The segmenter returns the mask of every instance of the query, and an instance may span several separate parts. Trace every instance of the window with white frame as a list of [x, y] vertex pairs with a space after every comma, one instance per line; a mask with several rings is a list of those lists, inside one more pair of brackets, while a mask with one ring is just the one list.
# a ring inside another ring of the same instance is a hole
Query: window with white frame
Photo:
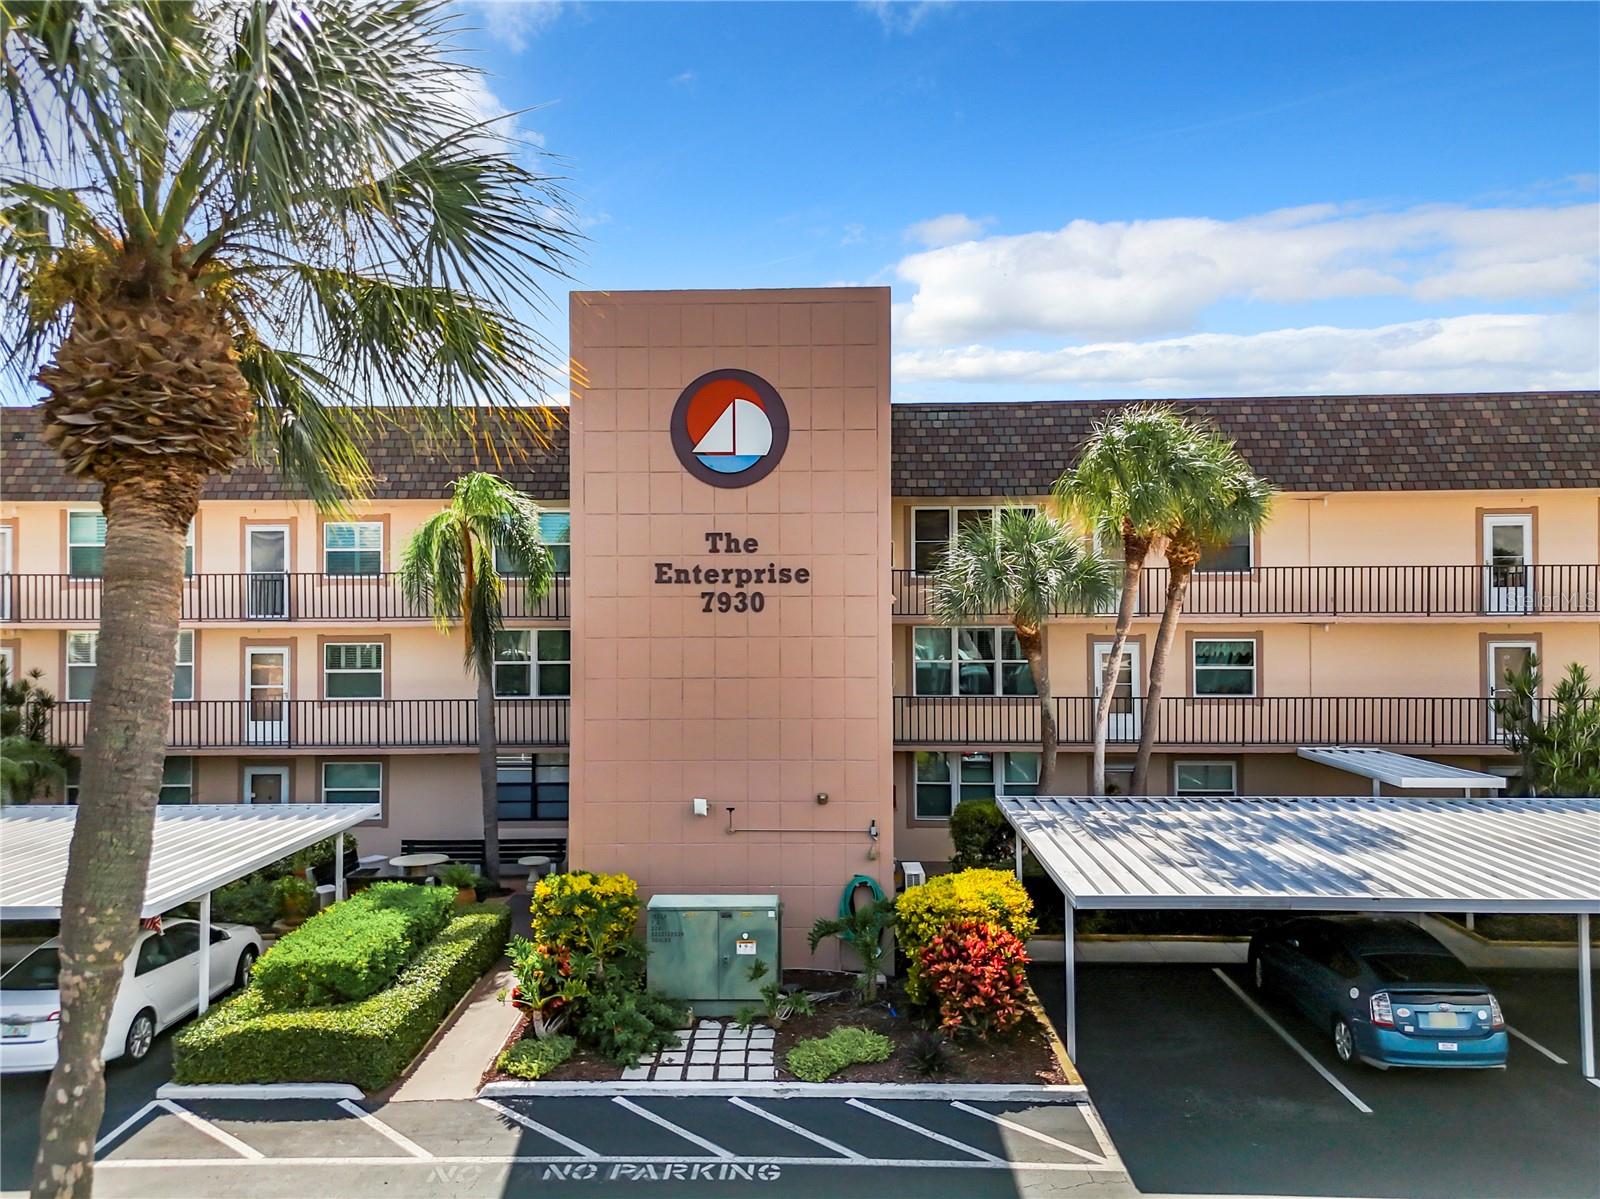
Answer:
[[998, 795], [1032, 795], [1037, 789], [1040, 761], [1039, 753], [942, 752], [924, 751], [916, 755], [914, 818], [921, 820], [947, 820], [958, 803], [971, 800], [991, 799]]
[[1035, 695], [1034, 679], [1014, 629], [1007, 627], [942, 627], [925, 626], [913, 628], [913, 694], [920, 696], [961, 696]]
[[501, 698], [564, 697], [571, 695], [571, 630], [554, 630], [505, 630], [496, 635], [494, 670], [494, 688], [496, 696]]
[[325, 574], [346, 576], [373, 575], [382, 573], [383, 527], [381, 522], [371, 521], [354, 522], [328, 522], [323, 525], [323, 569]]
[[192, 519], [186, 530], [184, 549], [184, 573], [187, 578], [195, 573], [195, 524]]
[[102, 576], [106, 533], [106, 520], [101, 510], [70, 510], [67, 515], [67, 539], [68, 575], [77, 578], [98, 578]]
[[[914, 572], [925, 574], [933, 572], [939, 566], [959, 532], [971, 524], [985, 520], [995, 520], [1004, 508], [1000, 506], [962, 506], [958, 507], [916, 507], [912, 511], [911, 566]], [[1035, 509], [1025, 505], [1018, 510], [1031, 514]]]
[[[92, 696], [97, 666], [99, 630], [69, 631], [66, 635], [66, 701], [71, 702], [88, 702]], [[179, 630], [175, 645], [175, 670], [172, 697], [176, 702], [194, 700], [194, 630]]]
[[1180, 761], [1174, 763], [1174, 794], [1182, 796], [1236, 796], [1237, 768], [1233, 761]]
[[[571, 565], [570, 552], [571, 515], [569, 511], [556, 509], [539, 509], [538, 520], [540, 538], [552, 558], [552, 569], [558, 574], [570, 574]], [[508, 576], [513, 576], [517, 573], [502, 548], [496, 545], [495, 558], [496, 571]]]
[[569, 762], [567, 754], [517, 754], [497, 756], [497, 804], [499, 819], [509, 821], [566, 820], [569, 812]]
[[1130, 764], [1124, 765], [1108, 764], [1106, 768], [1106, 795], [1131, 795], [1134, 766]]
[[193, 800], [194, 761], [193, 757], [168, 757], [164, 760], [162, 779], [159, 800], [159, 804], [189, 804]]
[[172, 695], [173, 701], [191, 701], [195, 699], [195, 635], [193, 630], [179, 630], [176, 641], [176, 665]]
[[324, 661], [323, 696], [327, 699], [382, 699], [384, 692], [384, 645], [380, 642], [341, 642], [324, 644]]
[[9, 646], [0, 647], [0, 665], [3, 665], [6, 682], [15, 682], [17, 669], [15, 655], [13, 648]]
[[371, 761], [360, 762], [339, 761], [322, 763], [321, 772], [321, 801], [326, 804], [357, 804], [382, 806], [383, 766], [381, 762]]
[[1250, 571], [1254, 566], [1254, 534], [1250, 529], [1236, 534], [1226, 542], [1204, 547], [1199, 560], [1195, 568], [1196, 572], [1229, 573], [1241, 573]]
[[1193, 642], [1193, 691], [1196, 696], [1231, 697], [1252, 697], [1257, 695], [1257, 641], [1253, 638], [1196, 638]]

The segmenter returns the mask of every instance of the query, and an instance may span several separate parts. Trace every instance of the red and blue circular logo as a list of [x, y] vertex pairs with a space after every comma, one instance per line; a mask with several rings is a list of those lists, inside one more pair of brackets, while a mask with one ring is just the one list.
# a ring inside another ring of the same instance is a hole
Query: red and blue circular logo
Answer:
[[744, 487], [759, 481], [776, 468], [786, 449], [789, 433], [788, 411], [776, 389], [762, 377], [745, 370], [728, 368], [710, 371], [691, 382], [680, 395], [671, 418], [671, 436], [676, 455], [687, 471], [699, 480], [718, 487]]

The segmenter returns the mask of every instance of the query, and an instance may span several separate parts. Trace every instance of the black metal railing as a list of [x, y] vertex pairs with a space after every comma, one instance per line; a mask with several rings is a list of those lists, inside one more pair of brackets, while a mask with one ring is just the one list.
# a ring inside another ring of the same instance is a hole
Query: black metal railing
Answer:
[[[1513, 567], [1473, 566], [1264, 566], [1236, 573], [1198, 572], [1192, 575], [1184, 606], [1185, 615], [1248, 617], [1343, 617], [1516, 616], [1600, 614], [1600, 564]], [[929, 575], [896, 568], [891, 575], [896, 616], [931, 616]], [[1143, 614], [1160, 614], [1170, 574], [1165, 567], [1142, 571], [1135, 610]], [[1114, 603], [1104, 614], [1115, 613]]]
[[[166, 744], [173, 749], [267, 748], [446, 749], [476, 746], [478, 731], [477, 702], [472, 698], [387, 700], [204, 700], [172, 703]], [[565, 746], [569, 739], [570, 699], [563, 698], [495, 700], [495, 729], [501, 748]], [[51, 741], [70, 746], [82, 745], [90, 708], [88, 703], [59, 703], [53, 711]]]
[[[181, 618], [185, 623], [232, 622], [238, 623], [419, 621], [430, 618], [427, 610], [406, 600], [394, 573], [349, 575], [273, 573], [197, 574], [184, 579]], [[99, 618], [100, 580], [56, 574], [0, 574], [0, 624], [96, 624]], [[507, 619], [568, 619], [570, 615], [570, 577], [561, 573], [543, 596], [531, 595], [521, 579], [506, 579], [504, 606]]]
[[[1156, 742], [1163, 746], [1290, 746], [1338, 744], [1387, 747], [1499, 747], [1502, 742], [1491, 700], [1477, 697], [1299, 697], [1223, 698], [1178, 696], [1160, 699]], [[1037, 744], [1040, 737], [1040, 704], [1031, 697], [894, 697], [894, 740], [899, 745]], [[1085, 695], [1054, 698], [1059, 742], [1064, 746], [1092, 745], [1096, 699]], [[1137, 742], [1151, 709], [1144, 699], [1117, 702], [1108, 727], [1109, 740], [1121, 744]]]

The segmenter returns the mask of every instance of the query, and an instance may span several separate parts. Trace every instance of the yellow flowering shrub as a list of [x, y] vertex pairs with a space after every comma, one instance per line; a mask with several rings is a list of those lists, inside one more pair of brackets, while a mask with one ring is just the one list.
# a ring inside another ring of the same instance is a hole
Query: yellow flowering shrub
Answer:
[[533, 944], [556, 947], [573, 953], [593, 955], [604, 962], [628, 950], [642, 909], [635, 880], [625, 874], [598, 874], [586, 870], [546, 876], [538, 883], [530, 906]]
[[970, 920], [996, 925], [1025, 942], [1037, 931], [1030, 898], [1021, 883], [1008, 871], [997, 869], [973, 869], [931, 877], [925, 884], [905, 890], [896, 901], [898, 940], [908, 959], [907, 994], [915, 1002], [926, 1002], [928, 997], [920, 979], [920, 953], [952, 922]]

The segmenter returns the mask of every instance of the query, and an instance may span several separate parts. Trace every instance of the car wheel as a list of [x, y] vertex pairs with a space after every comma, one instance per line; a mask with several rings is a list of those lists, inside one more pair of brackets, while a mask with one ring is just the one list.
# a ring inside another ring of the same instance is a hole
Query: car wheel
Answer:
[[152, 1046], [156, 1030], [155, 1014], [147, 1009], [138, 1013], [130, 1024], [124, 1047], [124, 1058], [131, 1063], [137, 1063], [146, 1057]]
[[237, 965], [235, 979], [235, 986], [240, 989], [247, 987], [251, 979], [254, 965], [258, 955], [254, 947], [247, 947], [241, 954]]
[[1335, 1053], [1342, 1062], [1350, 1063], [1356, 1060], [1356, 1050], [1353, 1031], [1347, 1021], [1342, 1018], [1336, 1018], [1333, 1027], [1333, 1037]]

